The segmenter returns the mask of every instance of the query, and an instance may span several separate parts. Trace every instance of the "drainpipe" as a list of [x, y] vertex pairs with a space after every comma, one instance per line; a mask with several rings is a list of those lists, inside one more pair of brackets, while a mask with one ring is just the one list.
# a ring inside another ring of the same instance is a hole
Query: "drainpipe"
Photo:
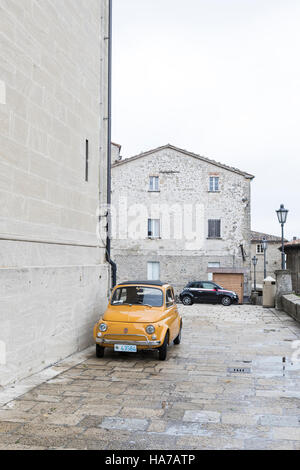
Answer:
[[108, 207], [107, 218], [107, 230], [106, 253], [106, 261], [110, 264], [112, 271], [112, 280], [111, 278], [112, 288], [116, 286], [117, 269], [117, 265], [111, 258], [111, 212], [110, 208], [111, 204], [111, 132], [112, 110], [112, 0], [109, 0], [109, 28], [108, 47], [108, 117], [107, 121], [108, 125], [107, 136], [107, 203]]

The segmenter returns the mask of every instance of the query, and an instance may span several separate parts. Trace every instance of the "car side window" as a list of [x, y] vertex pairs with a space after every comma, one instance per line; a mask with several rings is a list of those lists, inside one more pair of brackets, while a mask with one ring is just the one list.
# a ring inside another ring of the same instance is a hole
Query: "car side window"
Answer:
[[166, 306], [169, 307], [174, 304], [174, 297], [171, 289], [168, 289], [166, 293]]
[[207, 282], [203, 282], [202, 284], [204, 289], [208, 289], [213, 290], [216, 288], [215, 285], [214, 285], [211, 283]]
[[199, 288], [200, 286], [200, 284], [195, 282], [193, 284], [192, 282], [189, 286], [189, 288]]

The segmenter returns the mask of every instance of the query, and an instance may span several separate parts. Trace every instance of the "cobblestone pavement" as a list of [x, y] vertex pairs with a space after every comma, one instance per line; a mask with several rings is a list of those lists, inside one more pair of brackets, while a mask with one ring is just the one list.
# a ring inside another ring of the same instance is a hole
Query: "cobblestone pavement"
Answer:
[[[152, 352], [130, 355], [108, 352], [103, 359], [95, 359], [94, 349], [89, 349], [77, 364], [70, 360], [51, 369], [57, 376], [44, 382], [0, 408], [0, 448], [9, 449], [65, 448], [70, 449], [170, 449], [174, 450], [215, 449], [300, 449], [300, 361], [292, 363], [293, 341], [300, 340], [300, 325], [283, 313], [252, 306], [230, 306], [195, 305], [191, 307], [179, 306], [184, 319], [183, 340], [181, 346], [171, 346], [167, 362], [158, 362], [156, 353]], [[235, 373], [228, 372], [229, 367], [246, 369]]]

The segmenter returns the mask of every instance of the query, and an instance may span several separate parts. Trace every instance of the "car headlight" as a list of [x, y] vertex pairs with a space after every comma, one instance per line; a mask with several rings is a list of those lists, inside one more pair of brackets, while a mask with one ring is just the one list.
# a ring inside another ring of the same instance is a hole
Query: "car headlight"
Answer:
[[152, 325], [150, 325], [146, 327], [146, 332], [149, 334], [153, 334], [155, 331], [155, 327]]
[[103, 332], [107, 331], [108, 327], [106, 324], [102, 323], [99, 325], [99, 329], [102, 333]]

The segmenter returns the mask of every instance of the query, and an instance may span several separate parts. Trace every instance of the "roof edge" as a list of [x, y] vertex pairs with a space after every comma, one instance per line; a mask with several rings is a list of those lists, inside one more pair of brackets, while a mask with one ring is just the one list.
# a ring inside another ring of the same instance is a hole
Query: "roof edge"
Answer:
[[128, 158], [126, 158], [113, 164], [112, 166], [113, 168], [136, 160], [145, 157], [162, 150], [167, 149], [171, 149], [189, 156], [196, 158], [205, 162], [235, 173], [245, 177], [247, 179], [254, 180], [255, 176], [251, 174], [238, 169], [239, 168], [231, 167], [229, 166], [208, 158], [181, 148], [169, 144], [162, 146], [158, 147]]
[[[277, 236], [265, 233], [252, 230], [251, 231], [250, 233], [251, 237], [251, 242], [259, 242], [264, 238], [266, 238], [268, 242], [272, 243], [281, 243], [282, 240], [280, 236]], [[283, 240], [286, 242], [289, 240], [285, 239]]]

